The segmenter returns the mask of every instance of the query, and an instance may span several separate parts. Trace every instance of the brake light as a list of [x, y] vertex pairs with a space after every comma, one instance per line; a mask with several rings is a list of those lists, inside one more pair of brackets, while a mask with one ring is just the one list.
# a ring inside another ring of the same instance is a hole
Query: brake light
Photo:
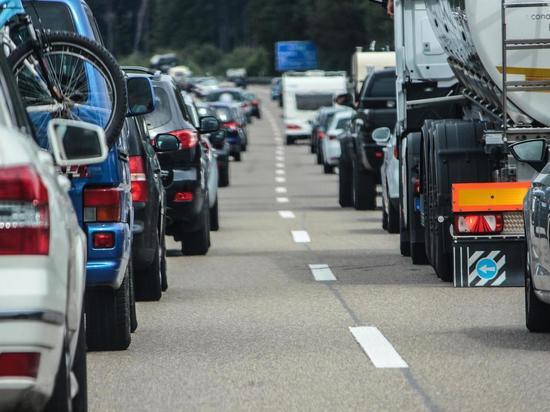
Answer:
[[131, 188], [132, 198], [134, 202], [147, 202], [148, 198], [148, 187], [147, 178], [145, 172], [145, 167], [144, 158], [141, 156], [129, 156], [129, 164], [131, 176]]
[[195, 131], [187, 129], [182, 130], [174, 131], [168, 133], [178, 138], [181, 144], [181, 149], [189, 149], [193, 148], [197, 145], [198, 141], [198, 135]]
[[0, 353], [0, 377], [25, 377], [36, 378], [38, 371], [40, 357], [40, 353], [30, 352], [19, 352], [9, 353]]
[[95, 232], [93, 235], [93, 249], [109, 249], [114, 247], [115, 243], [115, 236], [113, 232]]
[[499, 213], [494, 214], [470, 214], [456, 215], [454, 225], [455, 231], [460, 234], [497, 234], [502, 232], [504, 224], [503, 221], [503, 215]]
[[298, 130], [302, 128], [298, 125], [292, 124], [287, 124], [286, 127], [286, 129], [291, 130]]
[[257, 100], [252, 100], [252, 104], [256, 106], [259, 105], [259, 101]]
[[319, 130], [318, 133], [318, 139], [321, 140], [325, 137], [325, 133], [323, 131]]
[[192, 202], [194, 197], [194, 196], [193, 192], [177, 192], [174, 197], [174, 202], [183, 203], [188, 202]]
[[419, 178], [413, 178], [413, 189], [415, 194], [419, 194], [421, 193], [421, 189], [420, 180]]
[[384, 157], [384, 155], [382, 151], [376, 151], [375, 153], [375, 157], [379, 159]]
[[47, 190], [36, 170], [28, 166], [0, 168], [0, 255], [47, 255], [49, 251], [49, 211]]
[[121, 217], [122, 189], [116, 188], [90, 188], [84, 190], [84, 222], [116, 222], [121, 221]]
[[335, 135], [330, 134], [328, 136], [330, 141], [331, 140], [336, 140], [337, 138], [337, 136]]
[[233, 121], [229, 122], [227, 122], [223, 123], [223, 127], [229, 129], [233, 131], [238, 129], [239, 126], [237, 122]]
[[393, 149], [393, 155], [395, 159], [399, 159], [399, 148], [396, 144]]

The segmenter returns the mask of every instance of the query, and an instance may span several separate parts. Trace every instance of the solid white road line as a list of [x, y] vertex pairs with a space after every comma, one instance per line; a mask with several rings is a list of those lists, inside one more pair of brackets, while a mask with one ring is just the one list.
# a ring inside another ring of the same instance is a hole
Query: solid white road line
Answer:
[[285, 187], [276, 187], [275, 190], [276, 193], [282, 194], [287, 193], [287, 188]]
[[335, 281], [337, 280], [329, 266], [325, 264], [310, 264], [309, 267], [316, 281], [326, 282], [327, 281]]
[[350, 330], [355, 339], [360, 345], [372, 362], [376, 368], [408, 368], [407, 364], [401, 357], [390, 343], [376, 327], [350, 327]]
[[285, 170], [281, 169], [277, 169], [276, 172], [276, 174], [280, 175], [284, 175], [285, 174]]
[[275, 176], [275, 181], [278, 183], [284, 183], [286, 182], [286, 178], [284, 177], [277, 176], [276, 178]]
[[291, 231], [291, 232], [294, 242], [299, 243], [310, 243], [311, 241], [310, 237], [307, 231], [297, 230], [295, 231]]
[[276, 200], [279, 203], [289, 203], [289, 199], [286, 197], [277, 197]]
[[294, 213], [291, 211], [280, 211], [278, 212], [281, 218], [286, 219], [293, 219], [296, 217]]

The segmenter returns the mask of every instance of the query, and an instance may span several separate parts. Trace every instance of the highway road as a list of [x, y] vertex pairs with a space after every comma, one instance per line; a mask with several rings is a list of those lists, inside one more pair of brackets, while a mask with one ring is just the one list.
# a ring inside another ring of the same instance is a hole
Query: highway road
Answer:
[[550, 336], [529, 334], [524, 325], [523, 288], [457, 289], [438, 280], [429, 266], [414, 266], [399, 254], [398, 236], [386, 234], [381, 227], [381, 211], [363, 212], [340, 208], [337, 201], [338, 175], [323, 175], [305, 143], [285, 147], [280, 109], [269, 101], [267, 89], [258, 89], [264, 104], [264, 117], [250, 126], [250, 145], [242, 163], [232, 163], [231, 186], [220, 191], [221, 231], [212, 234], [213, 247], [207, 257], [182, 257], [177, 244], [169, 240], [169, 289], [159, 303], [138, 303], [139, 327], [127, 352], [88, 354], [90, 411], [279, 410], [437, 410], [454, 411], [505, 410], [546, 410], [550, 404]]

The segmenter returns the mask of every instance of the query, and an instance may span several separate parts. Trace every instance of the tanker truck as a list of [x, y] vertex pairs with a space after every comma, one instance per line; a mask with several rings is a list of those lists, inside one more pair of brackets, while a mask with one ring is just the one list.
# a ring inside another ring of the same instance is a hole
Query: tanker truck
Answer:
[[398, 118], [395, 132], [400, 142], [400, 242], [402, 255], [411, 255], [414, 264], [430, 263], [441, 280], [453, 282], [456, 287], [520, 286], [524, 285], [525, 255], [524, 224], [522, 214], [523, 200], [536, 171], [526, 164], [516, 161], [510, 148], [516, 143], [532, 139], [549, 139], [550, 133], [550, 2], [511, 0], [396, 0], [394, 14]]

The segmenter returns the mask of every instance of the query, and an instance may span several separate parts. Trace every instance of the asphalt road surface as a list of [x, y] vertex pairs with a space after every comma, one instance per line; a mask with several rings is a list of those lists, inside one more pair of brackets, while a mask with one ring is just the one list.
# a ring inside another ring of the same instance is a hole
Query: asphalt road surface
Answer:
[[269, 101], [268, 89], [258, 89], [264, 104], [264, 118], [250, 126], [250, 145], [242, 163], [231, 163], [231, 186], [220, 190], [221, 231], [212, 234], [212, 248], [207, 257], [182, 257], [177, 244], [169, 240], [169, 289], [160, 302], [138, 304], [139, 328], [128, 351], [88, 354], [90, 411], [274, 410], [447, 410], [452, 411], [511, 410], [548, 410], [550, 406], [550, 336], [529, 334], [524, 327], [523, 289], [456, 289], [439, 281], [429, 266], [414, 266], [398, 252], [398, 236], [386, 234], [381, 228], [381, 212], [360, 212], [340, 208], [337, 203], [338, 175], [323, 175], [305, 143], [285, 147], [280, 108]]

